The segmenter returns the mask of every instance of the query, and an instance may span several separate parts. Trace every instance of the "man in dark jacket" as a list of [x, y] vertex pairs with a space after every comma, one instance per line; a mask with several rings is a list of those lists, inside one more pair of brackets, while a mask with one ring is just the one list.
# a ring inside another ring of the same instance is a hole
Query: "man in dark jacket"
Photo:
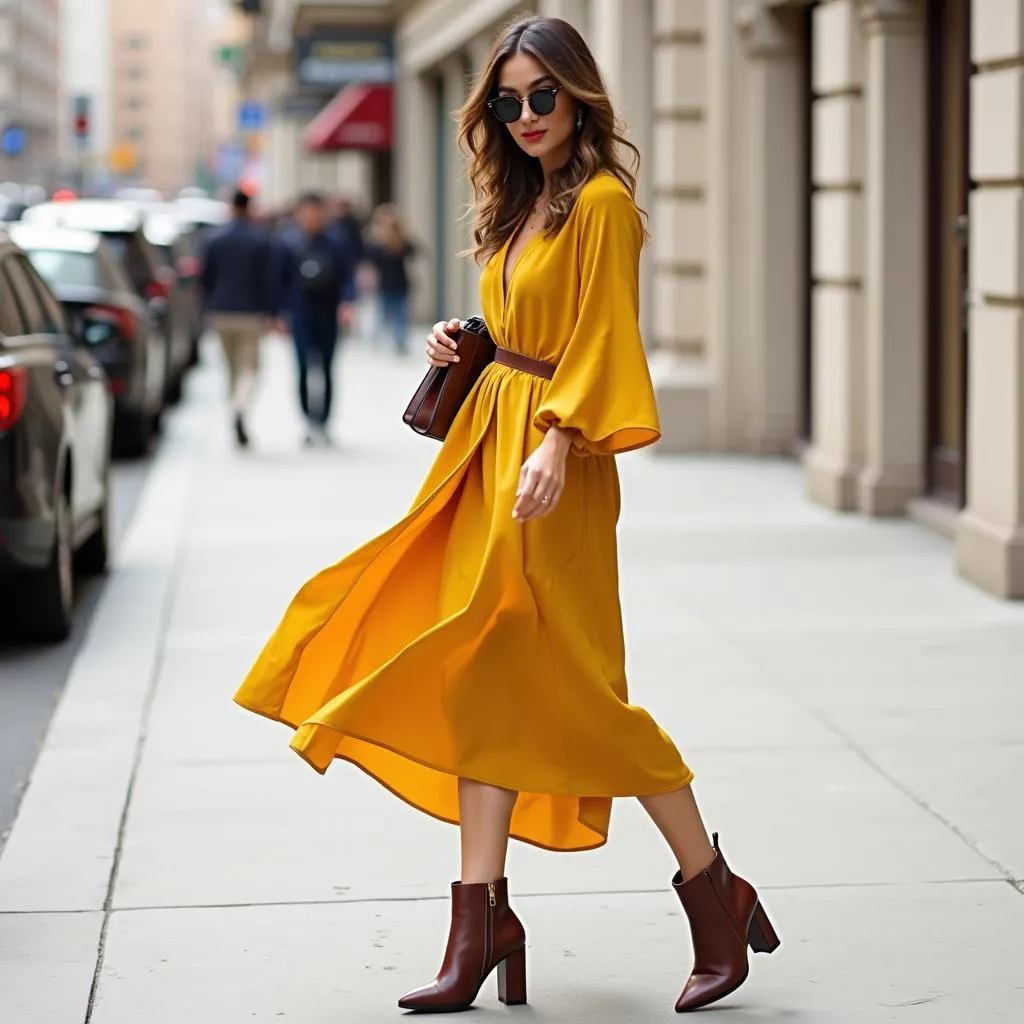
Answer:
[[[283, 316], [290, 325], [298, 361], [300, 402], [308, 424], [306, 443], [328, 442], [327, 426], [331, 411], [333, 395], [332, 373], [339, 326], [350, 327], [354, 315], [356, 258], [350, 246], [328, 227], [326, 206], [321, 196], [311, 193], [301, 197], [295, 210], [295, 228], [283, 236], [284, 259], [282, 271]], [[310, 371], [319, 370], [321, 399], [313, 404], [310, 394]]]
[[245, 420], [258, 373], [261, 340], [278, 305], [279, 271], [274, 260], [270, 237], [250, 221], [250, 196], [240, 191], [233, 196], [233, 221], [211, 238], [203, 257], [202, 278], [206, 310], [211, 314], [211, 327], [219, 335], [228, 367], [230, 401], [237, 443], [241, 448], [250, 445]]
[[363, 235], [363, 224], [356, 212], [352, 203], [348, 198], [340, 197], [335, 200], [333, 212], [334, 216], [332, 227], [344, 244], [348, 246], [357, 265], [365, 259]]

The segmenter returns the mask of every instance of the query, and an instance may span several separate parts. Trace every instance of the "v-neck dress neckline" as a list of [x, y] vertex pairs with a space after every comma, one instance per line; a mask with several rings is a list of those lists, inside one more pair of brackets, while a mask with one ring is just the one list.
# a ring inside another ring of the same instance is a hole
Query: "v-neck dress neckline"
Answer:
[[536, 231], [526, 242], [509, 271], [508, 260], [513, 245], [525, 225], [525, 219], [507, 240], [504, 246], [501, 261], [502, 307], [507, 307], [508, 299], [514, 279], [524, 259], [534, 245], [537, 239], [543, 235], [543, 230]]

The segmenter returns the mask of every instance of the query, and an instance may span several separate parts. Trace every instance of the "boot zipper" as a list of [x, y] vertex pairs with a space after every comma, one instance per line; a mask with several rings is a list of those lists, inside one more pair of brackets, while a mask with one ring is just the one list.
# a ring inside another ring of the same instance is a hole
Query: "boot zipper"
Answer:
[[487, 886], [488, 901], [485, 910], [484, 962], [481, 977], [486, 975], [491, 965], [493, 937], [493, 909], [496, 905], [495, 883], [488, 881]]

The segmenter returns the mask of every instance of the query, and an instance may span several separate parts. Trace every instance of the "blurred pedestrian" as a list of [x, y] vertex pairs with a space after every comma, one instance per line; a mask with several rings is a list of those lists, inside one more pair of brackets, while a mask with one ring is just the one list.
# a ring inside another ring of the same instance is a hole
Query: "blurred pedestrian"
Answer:
[[347, 197], [340, 197], [335, 200], [333, 211], [333, 218], [332, 227], [343, 244], [347, 245], [357, 265], [365, 259], [364, 247], [364, 226], [363, 221], [356, 212], [354, 205]]
[[260, 343], [278, 304], [279, 277], [269, 235], [252, 221], [250, 196], [239, 190], [232, 199], [232, 221], [212, 236], [203, 255], [201, 279], [206, 309], [211, 316], [211, 327], [219, 336], [228, 368], [229, 398], [237, 444], [245, 449], [250, 443], [246, 420], [258, 374]]
[[408, 350], [410, 282], [408, 263], [417, 250], [408, 238], [396, 207], [391, 204], [382, 204], [374, 212], [369, 229], [366, 250], [367, 260], [375, 267], [382, 321], [392, 337], [397, 351], [404, 355]]
[[[295, 208], [295, 227], [283, 236], [282, 293], [283, 316], [291, 330], [297, 357], [300, 405], [307, 422], [306, 443], [329, 442], [328, 425], [333, 403], [333, 365], [338, 339], [338, 329], [350, 326], [354, 317], [356, 259], [352, 248], [329, 228], [326, 205], [322, 197], [314, 192], [301, 196]], [[311, 399], [310, 382], [312, 370], [319, 378], [320, 400], [315, 405]]]

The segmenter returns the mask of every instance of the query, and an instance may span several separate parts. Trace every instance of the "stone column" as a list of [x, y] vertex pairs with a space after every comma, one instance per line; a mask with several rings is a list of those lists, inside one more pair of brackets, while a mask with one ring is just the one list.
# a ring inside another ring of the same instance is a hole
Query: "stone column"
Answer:
[[857, 507], [857, 481], [865, 459], [864, 395], [863, 278], [864, 274], [863, 211], [864, 154], [862, 37], [854, 0], [837, 0], [814, 10], [811, 59], [814, 97], [812, 112], [812, 205], [811, 386], [811, 444], [803, 458], [807, 491], [812, 500], [837, 510]]
[[973, 301], [969, 324], [967, 430], [967, 505], [957, 524], [957, 565], [964, 576], [999, 597], [1024, 598], [1024, 187], [1024, 154], [1020, 142], [1024, 128], [1024, 1], [974, 0], [972, 58], [978, 69], [972, 85], [971, 175], [977, 186], [970, 203], [970, 285]]
[[919, 0], [872, 0], [861, 4], [865, 32], [866, 102], [866, 199], [865, 364], [866, 431], [865, 463], [858, 480], [858, 508], [870, 515], [903, 514], [907, 501], [921, 492], [925, 477], [926, 374], [925, 319], [926, 271], [925, 223], [926, 209], [926, 127], [925, 120], [926, 58], [924, 18]]
[[[713, 346], [718, 343], [709, 326], [709, 272], [715, 232], [727, 235], [733, 208], [723, 190], [707, 189], [714, 174], [710, 161], [720, 152], [724, 169], [726, 145], [715, 147], [710, 138], [722, 139], [729, 129], [724, 98], [715, 108], [715, 117], [708, 118], [713, 77], [720, 74], [726, 85], [730, 81], [726, 56], [715, 49], [721, 43], [727, 45], [731, 35], [730, 2], [656, 0], [654, 14], [653, 150], [646, 155], [652, 169], [651, 218], [653, 273], [648, 339], [654, 345], [650, 363], [660, 410], [663, 439], [657, 450], [662, 454], [707, 449], [711, 444]], [[709, 203], [717, 198], [720, 202], [714, 210]]]
[[469, 295], [464, 258], [458, 254], [468, 246], [467, 222], [464, 218], [467, 202], [463, 158], [457, 142], [458, 128], [455, 116], [466, 100], [468, 84], [468, 68], [464, 54], [460, 51], [447, 58], [442, 65], [445, 161], [446, 217], [446, 251], [438, 254], [438, 259], [445, 261], [445, 309], [439, 314], [443, 317], [468, 317], [477, 311], [477, 297]]
[[585, 39], [589, 39], [588, 0], [539, 0], [538, 7], [538, 13], [544, 16], [560, 18], [572, 24], [581, 34]]
[[[650, 52], [653, 38], [651, 0], [590, 0], [590, 44], [603, 73], [617, 112], [628, 124], [628, 137], [639, 149], [644, 159], [641, 164], [637, 195], [638, 204], [649, 211], [651, 199], [651, 167], [648, 158], [652, 148], [652, 87], [651, 64], [642, 56]], [[645, 251], [641, 266], [641, 330], [649, 336], [652, 305], [651, 263], [649, 251]]]
[[802, 398], [800, 388], [804, 341], [805, 250], [803, 89], [799, 28], [792, 11], [771, 10], [764, 2], [744, 4], [735, 17], [746, 45], [747, 63], [746, 129], [750, 147], [745, 160], [748, 206], [743, 274], [746, 295], [745, 318], [738, 339], [744, 352], [734, 362], [734, 383], [742, 374], [744, 402], [737, 410], [737, 447], [762, 454], [786, 452], [799, 432]]

